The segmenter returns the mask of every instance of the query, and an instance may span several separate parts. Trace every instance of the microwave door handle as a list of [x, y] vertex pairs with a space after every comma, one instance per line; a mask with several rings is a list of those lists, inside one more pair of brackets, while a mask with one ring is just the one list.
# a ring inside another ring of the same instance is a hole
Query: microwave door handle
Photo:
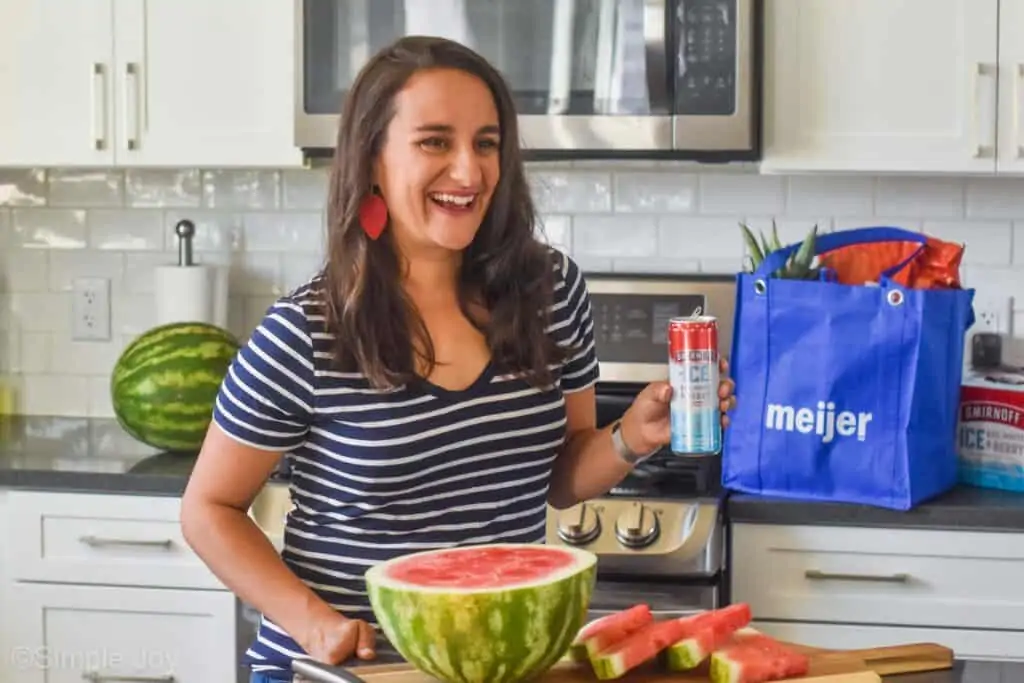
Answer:
[[666, 0], [643, 0], [644, 29], [646, 72], [649, 99], [652, 112], [670, 111], [667, 67], [666, 28]]
[[568, 109], [571, 87], [573, 63], [572, 58], [573, 24], [575, 13], [575, 0], [555, 0], [553, 12], [552, 51], [549, 92], [548, 114], [555, 115], [563, 114]]
[[619, 43], [621, 16], [617, 16], [616, 6], [619, 0], [601, 0], [598, 11], [595, 71], [594, 78], [594, 113], [599, 114], [611, 114], [612, 90], [611, 83], [616, 74], [616, 58], [621, 56], [621, 47]]

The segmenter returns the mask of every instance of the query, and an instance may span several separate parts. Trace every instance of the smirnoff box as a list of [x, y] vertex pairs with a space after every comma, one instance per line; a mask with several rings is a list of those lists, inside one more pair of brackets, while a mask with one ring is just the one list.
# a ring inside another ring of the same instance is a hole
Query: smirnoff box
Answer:
[[958, 445], [960, 481], [975, 486], [1024, 492], [1024, 368], [1001, 366], [988, 370], [973, 368], [965, 372], [961, 392], [958, 432]]

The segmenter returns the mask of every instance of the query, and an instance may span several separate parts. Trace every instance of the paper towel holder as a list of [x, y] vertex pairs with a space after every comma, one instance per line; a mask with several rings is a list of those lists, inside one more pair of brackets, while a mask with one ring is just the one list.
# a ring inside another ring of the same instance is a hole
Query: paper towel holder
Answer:
[[178, 265], [186, 267], [194, 265], [193, 260], [193, 256], [192, 239], [195, 234], [195, 224], [190, 220], [184, 219], [175, 224], [175, 232], [178, 238]]

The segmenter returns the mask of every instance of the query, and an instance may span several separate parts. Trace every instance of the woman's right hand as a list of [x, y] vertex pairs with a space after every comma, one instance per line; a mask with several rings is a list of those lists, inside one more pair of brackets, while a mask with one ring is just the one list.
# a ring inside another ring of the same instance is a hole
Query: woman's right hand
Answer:
[[309, 656], [325, 664], [336, 665], [354, 656], [360, 659], [368, 660], [375, 658], [375, 634], [373, 628], [363, 620], [349, 619], [335, 612], [320, 618], [312, 624], [304, 643], [300, 643]]

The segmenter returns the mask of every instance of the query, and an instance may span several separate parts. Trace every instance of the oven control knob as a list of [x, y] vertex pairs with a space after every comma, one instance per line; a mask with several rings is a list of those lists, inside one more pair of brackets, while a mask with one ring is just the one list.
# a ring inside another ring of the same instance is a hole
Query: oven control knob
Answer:
[[567, 543], [575, 545], [585, 545], [597, 538], [601, 530], [600, 520], [595, 510], [589, 505], [584, 502], [564, 511], [559, 515], [557, 527], [558, 536]]
[[616, 537], [625, 546], [633, 548], [641, 548], [653, 543], [659, 533], [659, 523], [656, 515], [640, 503], [633, 503], [617, 518], [615, 528]]

